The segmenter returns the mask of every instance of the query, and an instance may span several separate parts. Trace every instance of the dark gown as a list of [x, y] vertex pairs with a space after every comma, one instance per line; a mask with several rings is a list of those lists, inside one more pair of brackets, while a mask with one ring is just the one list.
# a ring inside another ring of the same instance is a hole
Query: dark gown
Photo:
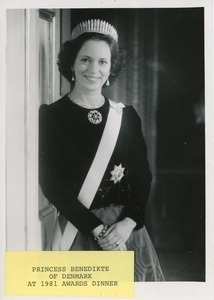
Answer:
[[[107, 97], [103, 106], [96, 110], [102, 114], [102, 122], [96, 125], [89, 122], [88, 117], [89, 110], [73, 103], [66, 95], [57, 101], [49, 105], [40, 106], [39, 146], [39, 159], [40, 163], [39, 172], [39, 179], [42, 192], [55, 207], [60, 214], [60, 221], [62, 225], [68, 220], [79, 230], [78, 234], [70, 250], [101, 250], [93, 239], [91, 232], [94, 228], [103, 223], [111, 224], [126, 217], [133, 219], [137, 225], [126, 244], [128, 250], [135, 250], [135, 281], [163, 281], [163, 275], [155, 251], [144, 226], [145, 209], [150, 189], [152, 176], [149, 167], [145, 142], [141, 129], [141, 120], [132, 106], [126, 106], [123, 110], [123, 114], [120, 132], [113, 153], [94, 199], [89, 209], [85, 208], [77, 198], [81, 187], [96, 153], [102, 135], [109, 111], [109, 102]], [[124, 170], [124, 175], [120, 181], [116, 182], [112, 180], [112, 172], [116, 166], [121, 166]]]

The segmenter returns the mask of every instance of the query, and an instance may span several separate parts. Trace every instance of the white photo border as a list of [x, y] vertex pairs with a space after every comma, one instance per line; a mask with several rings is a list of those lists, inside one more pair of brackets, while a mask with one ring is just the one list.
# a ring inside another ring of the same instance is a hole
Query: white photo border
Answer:
[[[75, 1], [58, 0], [28, 1], [10, 0], [4, 1], [2, 0], [0, 4], [0, 35], [1, 41], [0, 52], [1, 78], [0, 125], [0, 137], [1, 141], [0, 152], [0, 190], [1, 194], [5, 200], [5, 145], [6, 141], [5, 132], [5, 99], [6, 94], [5, 83], [6, 57], [4, 45], [5, 43], [6, 17], [5, 9], [12, 8], [94, 8], [155, 8], [200, 7], [204, 7], [205, 17], [205, 88], [206, 102], [205, 107], [206, 129], [206, 282], [175, 282], [135, 283], [135, 296], [133, 299], [151, 300], [155, 299], [162, 300], [209, 300], [214, 299], [214, 241], [213, 237], [214, 219], [213, 217], [214, 209], [213, 201], [214, 197], [214, 162], [213, 158], [214, 144], [213, 83], [213, 0], [202, 1], [198, 0], [189, 1], [181, 0], [170, 0], [166, 1], [162, 0], [129, 1], [129, 0]], [[0, 219], [0, 233], [1, 237], [0, 250], [0, 298], [5, 300], [20, 299], [35, 299], [35, 296], [4, 296], [4, 262], [5, 240], [5, 202], [1, 198], [0, 205], [1, 216]], [[59, 300], [68, 298], [71, 299], [76, 299], [76, 297], [70, 297], [37, 296], [36, 299], [48, 300], [50, 299]], [[79, 300], [90, 299], [99, 299], [90, 297], [78, 297]]]

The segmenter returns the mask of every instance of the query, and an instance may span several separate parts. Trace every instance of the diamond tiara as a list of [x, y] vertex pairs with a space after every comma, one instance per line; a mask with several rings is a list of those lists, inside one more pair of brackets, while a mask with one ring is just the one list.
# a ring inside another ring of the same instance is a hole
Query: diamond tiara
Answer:
[[71, 36], [71, 40], [73, 40], [79, 36], [84, 33], [93, 32], [95, 32], [110, 36], [117, 42], [118, 42], [118, 35], [116, 30], [112, 25], [107, 22], [102, 20], [96, 19], [95, 20], [91, 19], [91, 20], [80, 22], [72, 31]]

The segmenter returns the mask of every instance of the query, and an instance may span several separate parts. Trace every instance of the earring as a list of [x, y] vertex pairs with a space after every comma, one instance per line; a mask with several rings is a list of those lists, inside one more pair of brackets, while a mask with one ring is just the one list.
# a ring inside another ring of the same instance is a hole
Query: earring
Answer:
[[110, 85], [109, 78], [106, 82], [106, 86], [109, 86]]
[[72, 76], [71, 81], [74, 82], [75, 80], [74, 72], [72, 72]]

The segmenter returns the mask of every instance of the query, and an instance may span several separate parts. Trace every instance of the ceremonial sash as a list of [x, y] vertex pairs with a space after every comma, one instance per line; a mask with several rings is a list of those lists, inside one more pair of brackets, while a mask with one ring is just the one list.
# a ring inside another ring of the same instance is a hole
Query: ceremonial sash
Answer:
[[[109, 99], [110, 105], [109, 111], [106, 123], [101, 140], [99, 145], [94, 159], [89, 170], [79, 193], [78, 199], [85, 207], [89, 208], [99, 187], [100, 184], [111, 157], [116, 144], [121, 125], [123, 108], [125, 106], [121, 103], [117, 103]], [[56, 220], [53, 238], [52, 246], [52, 250], [55, 251], [59, 250], [64, 251], [69, 250], [78, 232], [78, 230], [72, 223], [68, 221], [64, 230], [63, 235], [60, 228], [58, 217]]]

